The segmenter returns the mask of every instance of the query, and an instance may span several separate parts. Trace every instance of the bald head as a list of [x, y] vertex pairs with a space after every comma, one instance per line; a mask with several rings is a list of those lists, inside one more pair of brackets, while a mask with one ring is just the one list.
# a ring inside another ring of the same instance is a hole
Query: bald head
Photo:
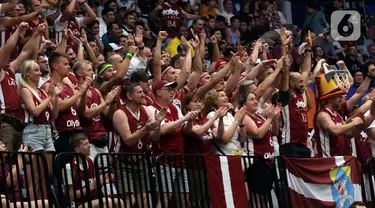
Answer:
[[119, 64], [122, 62], [123, 58], [122, 59], [121, 55], [116, 54], [114, 55], [113, 55], [109, 57], [108, 56], [107, 63], [108, 63], [112, 64], [115, 70], [116, 69], [117, 69]]
[[300, 73], [296, 72], [291, 72], [290, 75], [290, 89], [294, 91], [295, 93], [299, 94], [303, 94], [305, 89], [305, 84]]

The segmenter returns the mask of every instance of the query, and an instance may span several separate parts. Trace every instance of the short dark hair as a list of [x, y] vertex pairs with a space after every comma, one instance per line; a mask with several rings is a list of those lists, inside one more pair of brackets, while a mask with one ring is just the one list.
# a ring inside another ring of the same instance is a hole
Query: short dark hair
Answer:
[[127, 100], [127, 93], [133, 93], [136, 86], [139, 86], [139, 83], [137, 82], [129, 82], [131, 83], [123, 84], [121, 87], [122, 93], [121, 93], [123, 98], [126, 100]]
[[124, 19], [125, 19], [130, 15], [137, 16], [135, 11], [133, 10], [129, 10], [127, 11], [126, 11], [124, 15]]
[[70, 145], [74, 148], [73, 149], [80, 146], [82, 140], [83, 141], [88, 139], [88, 138], [84, 133], [80, 133], [78, 134], [77, 134], [71, 137], [69, 141]]
[[50, 55], [49, 60], [49, 66], [52, 73], [54, 69], [53, 66], [53, 64], [58, 63], [62, 57], [68, 59], [69, 61], [69, 57], [64, 53], [56, 52], [54, 52]]
[[86, 28], [90, 30], [91, 30], [94, 25], [96, 24], [100, 25], [99, 21], [98, 20], [94, 20], [92, 21], [88, 24], [87, 24]]
[[113, 21], [114, 22], [109, 22], [107, 25], [107, 32], [112, 32], [113, 28], [114, 23], [115, 24], [119, 26], [120, 28], [120, 26], [117, 22]]
[[135, 26], [143, 26], [141, 27], [145, 28], [145, 23], [141, 20], [140, 19], [135, 22]]
[[114, 10], [110, 8], [104, 8], [101, 13], [102, 16], [104, 16], [108, 14], [110, 12], [114, 12]]
[[216, 21], [219, 21], [226, 22], [226, 18], [223, 16], [219, 15], [216, 17]]
[[239, 20], [239, 17], [237, 16], [232, 16], [230, 19], [230, 21], [231, 23], [235, 21], [235, 20]]
[[109, 4], [114, 3], [117, 5], [115, 1], [113, 0], [109, 0], [105, 2], [104, 6], [105, 8], [109, 8]]
[[356, 208], [358, 206], [363, 206], [367, 207], [367, 205], [365, 203], [361, 202], [356, 202], [352, 203], [349, 207], [350, 208]]

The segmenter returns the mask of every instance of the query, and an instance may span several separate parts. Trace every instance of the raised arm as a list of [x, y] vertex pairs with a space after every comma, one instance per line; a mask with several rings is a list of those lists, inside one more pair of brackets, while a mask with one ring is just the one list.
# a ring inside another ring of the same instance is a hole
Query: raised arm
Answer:
[[191, 72], [192, 62], [191, 53], [191, 49], [185, 38], [182, 35], [181, 38], [181, 43], [186, 53], [185, 58], [182, 64], [181, 71], [176, 81], [177, 82], [177, 86], [176, 88], [177, 90], [182, 88], [184, 87], [186, 82], [188, 79]]
[[161, 49], [163, 41], [167, 38], [168, 33], [164, 31], [160, 31], [158, 37], [155, 48], [154, 52], [153, 67], [153, 73], [154, 77], [153, 82], [156, 83], [156, 82], [161, 80]]
[[305, 49], [304, 56], [304, 60], [301, 67], [302, 70], [301, 73], [304, 84], [306, 85], [307, 82], [309, 78], [312, 64], [311, 62], [312, 50], [311, 52], [312, 45], [312, 41], [310, 31], [308, 31], [308, 42], [305, 47], [306, 47]]
[[41, 10], [37, 10], [37, 11], [32, 12], [28, 14], [26, 14], [22, 16], [15, 17], [11, 17], [7, 16], [3, 17], [0, 18], [0, 23], [1, 27], [9, 27], [11, 26], [20, 24], [21, 22], [25, 22], [29, 21], [29, 20], [34, 18], [40, 14]]
[[64, 10], [60, 19], [60, 22], [63, 23], [67, 22], [69, 19], [71, 15], [72, 15], [76, 5], [77, 0], [71, 0], [69, 4], [65, 10]]
[[254, 94], [256, 95], [256, 99], [258, 100], [262, 97], [264, 93], [272, 84], [276, 79], [276, 78], [280, 72], [282, 68], [283, 64], [283, 58], [281, 58], [277, 61], [276, 66], [276, 68], [274, 72], [270, 75], [255, 89]]
[[109, 92], [111, 91], [113, 87], [117, 85], [121, 82], [128, 71], [131, 58], [135, 52], [137, 48], [136, 46], [129, 46], [128, 50], [129, 50], [128, 54], [127, 54], [125, 59], [122, 61], [117, 70], [115, 75], [108, 81], [104, 82], [100, 87], [100, 91], [103, 95], [104, 96]]
[[201, 44], [199, 44], [200, 40], [199, 39], [196, 35], [194, 35], [194, 39], [192, 43], [195, 52], [195, 56], [193, 58], [193, 66], [192, 68], [194, 69], [190, 75], [188, 79], [187, 87], [188, 87], [190, 91], [194, 91], [198, 85], [199, 83], [200, 77], [202, 73], [202, 62], [201, 53], [199, 49], [199, 48]]
[[356, 104], [367, 92], [371, 82], [371, 78], [368, 76], [375, 77], [375, 65], [369, 65], [368, 75], [357, 90], [355, 94], [347, 101], [347, 108], [350, 113], [356, 105]]
[[3, 69], [6, 65], [9, 58], [14, 48], [17, 44], [21, 31], [26, 31], [28, 28], [28, 24], [24, 22], [22, 23], [21, 23], [17, 29], [6, 42], [2, 49], [0, 51], [0, 69]]
[[190, 14], [181, 9], [181, 17], [185, 19], [192, 20], [196, 20], [201, 19], [201, 16], [192, 14]]
[[83, 24], [86, 25], [93, 21], [94, 19], [95, 21], [96, 15], [95, 13], [87, 3], [86, 0], [77, 0], [77, 3], [82, 6], [88, 16], [84, 17], [83, 20]]
[[17, 6], [18, 0], [11, 0], [8, 2], [2, 3], [1, 8], [0, 14], [1, 13], [6, 13], [10, 10]]
[[14, 61], [10, 63], [10, 65], [9, 69], [16, 73], [24, 62], [28, 59], [33, 52], [34, 51], [40, 46], [36, 44], [38, 43], [38, 40], [39, 38], [44, 35], [45, 29], [46, 31], [46, 27], [44, 24], [40, 24], [36, 29], [36, 30], [33, 34], [29, 40], [23, 48], [20, 54]]

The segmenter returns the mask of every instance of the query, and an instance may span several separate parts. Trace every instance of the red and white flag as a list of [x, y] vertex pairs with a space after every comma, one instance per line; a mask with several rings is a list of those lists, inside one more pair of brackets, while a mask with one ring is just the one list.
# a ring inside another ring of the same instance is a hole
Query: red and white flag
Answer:
[[207, 173], [209, 190], [210, 194], [211, 207], [218, 208], [247, 208], [248, 206], [244, 180], [244, 176], [241, 163], [241, 158], [238, 156], [205, 156], [205, 161]]
[[361, 165], [354, 156], [337, 156], [336, 157], [324, 158], [285, 158], [286, 162], [286, 173], [291, 196], [291, 202], [292, 208], [317, 208], [345, 208], [349, 207], [352, 202], [357, 201], [362, 201], [360, 181], [360, 175]]

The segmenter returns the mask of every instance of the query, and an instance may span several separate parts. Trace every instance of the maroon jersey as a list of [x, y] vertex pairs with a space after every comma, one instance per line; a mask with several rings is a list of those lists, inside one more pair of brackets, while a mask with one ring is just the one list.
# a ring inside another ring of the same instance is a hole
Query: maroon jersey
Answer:
[[[71, 165], [72, 173], [71, 170], [67, 170], [68, 174], [74, 173], [72, 177], [74, 181], [74, 184], [68, 184], [74, 186], [74, 191], [87, 190], [88, 186], [86, 189], [86, 180], [87, 178], [89, 183], [94, 180], [95, 176], [95, 167], [93, 162], [91, 158], [90, 157], [86, 157], [87, 170], [86, 174], [83, 168], [83, 164], [81, 163], [78, 165], [76, 161], [72, 161], [66, 165], [70, 164]], [[76, 206], [78, 206], [87, 202], [93, 200], [97, 199], [97, 191], [96, 189], [94, 190], [90, 190], [90, 196], [88, 197], [86, 196], [76, 200]], [[77, 166], [82, 166], [80, 167]]]
[[[67, 110], [63, 112], [59, 112], [59, 114], [58, 119], [54, 119], [54, 128], [55, 132], [53, 133], [60, 133], [64, 131], [72, 130], [80, 128], [80, 123], [79, 118], [76, 111], [76, 104], [72, 106]], [[62, 100], [66, 100], [73, 96], [74, 96], [74, 91], [67, 85], [65, 85], [64, 91], [60, 93], [59, 98]]]
[[368, 162], [366, 161], [372, 157], [372, 149], [371, 144], [367, 135], [363, 130], [360, 134], [356, 135], [355, 136], [354, 138], [356, 149], [357, 158], [360, 163], [364, 165]]
[[[248, 136], [245, 149], [248, 155], [256, 155], [262, 157], [267, 160], [271, 160], [274, 156], [274, 152], [273, 137], [272, 131], [269, 129], [262, 139], [256, 139], [249, 136]], [[262, 116], [256, 115], [255, 116], [250, 118], [256, 123], [256, 124], [259, 129], [265, 122], [265, 120]]]
[[[101, 117], [99, 114], [98, 116], [96, 116], [90, 120], [89, 120], [82, 118], [80, 119], [82, 128], [83, 128], [85, 134], [88, 138], [90, 142], [100, 137], [101, 136], [106, 134], [106, 132], [102, 124]], [[89, 90], [90, 90], [92, 95], [91, 97], [87, 96], [86, 100], [86, 104], [89, 109], [99, 106], [101, 103], [101, 97], [100, 95], [95, 88], [90, 87]]]
[[[212, 154], [212, 142], [213, 136], [211, 128], [212, 129], [216, 127], [213, 125], [201, 136], [199, 136], [192, 132], [188, 134], [183, 133], [184, 145], [184, 152], [188, 154]], [[193, 128], [199, 128], [205, 124], [209, 119], [208, 120], [205, 116], [204, 118], [200, 118], [199, 120], [193, 120], [192, 122]]]
[[[6, 42], [12, 35], [17, 29], [17, 26], [14, 25], [14, 26], [9, 27], [2, 31], [0, 31], [0, 48], [3, 48]], [[19, 53], [19, 48], [17, 43], [16, 45], [13, 49], [10, 56], [10, 61], [14, 60], [18, 57]]]
[[[154, 155], [167, 154], [183, 154], [184, 150], [184, 146], [181, 130], [181, 128], [179, 128], [174, 131], [166, 135], [161, 135], [159, 141], [158, 145], [154, 145], [152, 146]], [[177, 106], [173, 104], [169, 104], [168, 107], [168, 111], [165, 117], [163, 122], [166, 123], [175, 121], [179, 119], [179, 110]], [[154, 103], [152, 106], [160, 112], [161, 108], [158, 104]], [[169, 165], [174, 166], [174, 162], [168, 162]]]
[[[52, 110], [50, 105], [47, 106], [39, 115], [40, 116], [35, 117], [30, 114], [26, 108], [25, 104], [22, 104], [22, 106], [25, 112], [25, 123], [42, 124], [50, 124], [52, 119]], [[38, 89], [37, 92], [42, 100], [46, 100], [47, 99], [47, 95], [45, 95], [42, 91]], [[40, 105], [40, 103], [38, 99], [33, 95], [33, 100], [36, 106]]]
[[[345, 135], [340, 135], [336, 136], [330, 135], [328, 131], [319, 128], [317, 124], [317, 122], [315, 122], [315, 137], [317, 141], [317, 156], [320, 157], [342, 156], [345, 155], [352, 155], [352, 149], [350, 139], [346, 138]], [[343, 124], [344, 120], [342, 116], [337, 112], [333, 113], [329, 110], [325, 108], [321, 108], [320, 112], [326, 112], [330, 117], [333, 122], [338, 126]]]
[[291, 100], [289, 104], [283, 107], [282, 115], [283, 121], [283, 129], [282, 140], [282, 144], [289, 143], [298, 143], [302, 144], [306, 146], [308, 134], [307, 112], [307, 108], [304, 101], [303, 95], [296, 94], [292, 93]]
[[[120, 109], [125, 113], [128, 119], [128, 123], [131, 133], [134, 133], [145, 127], [149, 118], [149, 117], [144, 106], [140, 106], [139, 108], [138, 115], [133, 114], [126, 106], [122, 106]], [[151, 142], [149, 134], [148, 134], [141, 138], [139, 139], [138, 143], [134, 144], [131, 146], [126, 145], [123, 141], [121, 138], [121, 143], [120, 152], [127, 153], [144, 153], [150, 149]], [[124, 162], [131, 162], [135, 159], [127, 158], [122, 158], [120, 159]]]
[[161, 16], [160, 17], [161, 30], [167, 32], [168, 34], [168, 38], [174, 38], [179, 35], [179, 29], [181, 25], [181, 19], [180, 17], [181, 13], [181, 9], [179, 5], [179, 4], [170, 5], [169, 3], [164, 3], [161, 10], [160, 11]]
[[35, 28], [39, 25], [44, 23], [44, 19], [40, 17], [38, 17], [37, 22], [35, 25], [34, 21], [30, 20], [26, 22], [29, 24], [29, 29], [26, 31], [25, 36], [26, 37], [28, 37], [32, 35], [34, 31]]
[[152, 96], [152, 94], [150, 93], [146, 93], [148, 94], [145, 94], [146, 105], [149, 106], [153, 104], [154, 102]]
[[68, 76], [68, 78], [72, 83], [74, 86], [78, 86], [78, 80], [76, 76], [75, 76], [73, 72], [69, 72], [67, 78]]
[[[121, 145], [121, 139], [119, 135], [117, 133], [113, 126], [113, 122], [112, 119], [110, 119], [103, 115], [101, 115], [101, 118], [104, 128], [106, 131], [108, 135], [109, 142], [108, 144], [108, 148], [110, 153], [118, 153], [120, 149]], [[120, 97], [117, 97], [117, 109], [121, 108], [121, 106], [124, 106], [124, 103]]]
[[[68, 20], [67, 24], [67, 29], [70, 29], [73, 33], [75, 37], [79, 38], [81, 37], [80, 32], [80, 26], [84, 27], [83, 22], [83, 18], [76, 18], [73, 20]], [[56, 19], [55, 23], [55, 35], [56, 43], [60, 43], [62, 39], [63, 32], [64, 26], [61, 25], [64, 24], [59, 22], [57, 23], [56, 21], [60, 21], [61, 16], [60, 16]], [[67, 45], [70, 46], [74, 46], [73, 49], [76, 53], [78, 48], [73, 42], [70, 37], [67, 42]]]
[[0, 89], [0, 97], [1, 113], [4, 113], [18, 118], [22, 121], [24, 121], [24, 113], [20, 103], [20, 100], [18, 94], [18, 89], [14, 73], [13, 72], [9, 70], [5, 70], [5, 74], [4, 78], [1, 82]]

